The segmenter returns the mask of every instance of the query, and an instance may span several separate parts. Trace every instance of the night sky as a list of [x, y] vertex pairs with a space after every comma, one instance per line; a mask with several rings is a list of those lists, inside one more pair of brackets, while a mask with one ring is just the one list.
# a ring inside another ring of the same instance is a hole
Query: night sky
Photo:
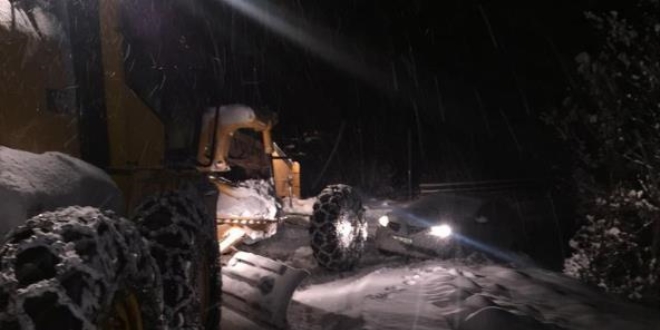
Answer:
[[[580, 52], [597, 50], [599, 39], [584, 17], [586, 10], [604, 10], [614, 7], [594, 1], [545, 1], [541, 2], [501, 1], [496, 2], [407, 0], [381, 1], [247, 1], [227, 0], [223, 1], [203, 1], [193, 7], [175, 2], [163, 6], [158, 48], [165, 71], [172, 68], [162, 93], [163, 102], [171, 107], [160, 112], [174, 112], [192, 102], [200, 108], [209, 104], [241, 103], [278, 112], [280, 120], [274, 135], [286, 144], [293, 143], [292, 151], [314, 168], [326, 160], [343, 123], [342, 139], [333, 166], [336, 171], [355, 171], [355, 165], [349, 160], [359, 158], [361, 166], [370, 161], [390, 165], [400, 178], [408, 166], [408, 152], [412, 154], [415, 180], [457, 181], [520, 177], [542, 177], [551, 175], [567, 161], [551, 130], [538, 120], [542, 111], [559, 106], [576, 80], [574, 58]], [[297, 138], [318, 130], [323, 142], [304, 147]], [[286, 24], [288, 36], [277, 29], [277, 22]], [[246, 3], [254, 6], [248, 12], [237, 7]], [[182, 101], [180, 95], [195, 95], [194, 100]], [[144, 31], [133, 26], [138, 38]], [[146, 45], [144, 53], [155, 52]], [[140, 9], [132, 12], [139, 18]]]

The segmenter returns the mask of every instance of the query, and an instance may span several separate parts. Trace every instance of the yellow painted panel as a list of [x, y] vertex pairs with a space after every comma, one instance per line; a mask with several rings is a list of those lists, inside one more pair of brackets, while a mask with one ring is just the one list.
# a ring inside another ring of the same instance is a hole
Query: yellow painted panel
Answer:
[[[163, 166], [164, 146], [165, 139], [163, 125], [148, 106], [144, 104], [126, 84], [124, 72], [122, 46], [123, 37], [119, 31], [118, 20], [119, 16], [118, 7], [118, 1], [101, 1], [100, 17], [105, 84], [106, 106], [110, 144], [111, 167], [117, 168], [154, 167]], [[123, 174], [112, 175], [115, 181], [124, 193], [129, 212], [147, 196], [157, 192], [169, 183], [162, 183], [163, 179], [160, 175], [154, 176], [153, 172], [130, 171]], [[150, 185], [153, 181], [158, 182], [156, 190]]]
[[155, 115], [137, 96], [126, 84], [123, 65], [122, 42], [123, 38], [118, 28], [118, 1], [101, 1], [101, 29], [105, 82], [106, 104], [108, 119], [108, 128], [110, 139], [111, 163], [113, 167], [150, 167], [162, 165], [164, 152], [164, 132], [163, 125]]
[[79, 156], [78, 132], [75, 113], [59, 114], [47, 111], [47, 89], [63, 89], [73, 87], [71, 67], [65, 60], [69, 51], [60, 47], [64, 44], [43, 38], [39, 40], [27, 33], [0, 27], [0, 145], [35, 152], [41, 152], [54, 150], [64, 152], [74, 156]]

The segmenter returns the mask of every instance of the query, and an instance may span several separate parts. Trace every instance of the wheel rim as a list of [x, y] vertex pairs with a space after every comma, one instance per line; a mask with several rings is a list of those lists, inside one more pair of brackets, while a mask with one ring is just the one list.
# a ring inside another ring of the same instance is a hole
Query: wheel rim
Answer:
[[102, 330], [144, 330], [140, 306], [137, 297], [131, 292], [128, 293], [116, 295], [112, 305], [111, 314], [107, 317], [103, 323]]
[[336, 228], [339, 242], [340, 246], [344, 249], [348, 249], [354, 241], [355, 231], [355, 225], [351, 218], [350, 214], [346, 212], [341, 212], [338, 219]]
[[364, 238], [364, 231], [359, 219], [359, 215], [349, 211], [344, 210], [340, 214], [338, 220], [337, 226], [337, 230], [338, 238], [340, 246], [344, 249], [348, 249], [355, 244], [359, 239]]

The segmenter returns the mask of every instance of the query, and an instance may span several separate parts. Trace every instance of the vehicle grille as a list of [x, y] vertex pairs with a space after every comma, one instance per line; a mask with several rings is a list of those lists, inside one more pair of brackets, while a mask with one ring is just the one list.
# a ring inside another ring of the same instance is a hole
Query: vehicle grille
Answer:
[[389, 222], [388, 225], [389, 228], [397, 232], [400, 231], [401, 227], [401, 224], [393, 222]]
[[415, 234], [424, 231], [428, 229], [428, 227], [424, 227], [408, 225], [407, 227], [408, 229], [408, 234]]

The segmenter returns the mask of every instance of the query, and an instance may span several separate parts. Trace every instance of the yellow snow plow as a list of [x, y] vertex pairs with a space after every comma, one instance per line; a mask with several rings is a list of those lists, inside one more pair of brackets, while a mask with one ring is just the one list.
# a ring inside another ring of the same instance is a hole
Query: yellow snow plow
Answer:
[[[172, 1], [160, 3], [132, 0], [39, 2], [0, 0], [0, 83], [0, 147], [1, 178], [0, 183], [0, 221], [12, 230], [5, 235], [0, 253], [0, 329], [110, 329], [219, 329], [221, 304], [255, 319], [281, 328], [286, 326], [286, 310], [294, 290], [307, 274], [270, 259], [240, 251], [240, 244], [252, 244], [274, 235], [286, 215], [280, 206], [283, 198], [300, 199], [300, 164], [287, 157], [270, 136], [276, 122], [274, 114], [239, 104], [217, 105], [187, 82], [189, 72], [204, 75], [218, 54], [186, 51], [192, 47], [184, 35], [201, 35], [200, 39], [215, 40], [214, 21], [200, 28], [194, 13], [205, 12], [210, 1]], [[348, 269], [358, 263], [367, 234], [360, 196], [349, 186], [332, 184], [319, 194], [309, 218], [310, 243], [319, 265], [330, 270]], [[158, 51], [169, 46], [181, 58], [169, 58]], [[165, 26], [175, 20], [181, 29], [172, 35]]]
[[[286, 157], [282, 150], [271, 140], [272, 117], [240, 104], [207, 109], [204, 117], [198, 153], [198, 171], [208, 174], [207, 179], [215, 185], [218, 195], [216, 207], [216, 220], [220, 253], [227, 262], [223, 262], [223, 290], [224, 305], [248, 315], [253, 319], [280, 327], [286, 326], [286, 310], [294, 290], [306, 276], [306, 272], [292, 268], [264, 257], [239, 251], [236, 247], [242, 243], [252, 244], [273, 236], [286, 215], [279, 206], [283, 198], [294, 200], [300, 197], [300, 175], [298, 163]], [[359, 259], [366, 241], [367, 230], [360, 199], [350, 187], [343, 185], [333, 185], [324, 189], [317, 199], [310, 223], [311, 246], [320, 265], [331, 270], [342, 270], [354, 266]], [[259, 168], [258, 161], [250, 162], [249, 157], [237, 161], [230, 157], [230, 137], [239, 136], [239, 129], [250, 129], [261, 133], [262, 141], [255, 149], [268, 155], [271, 160], [269, 170], [273, 173], [270, 181], [258, 180], [230, 181], [222, 174], [231, 172], [233, 164], [249, 168]], [[350, 228], [343, 233], [340, 228]]]

